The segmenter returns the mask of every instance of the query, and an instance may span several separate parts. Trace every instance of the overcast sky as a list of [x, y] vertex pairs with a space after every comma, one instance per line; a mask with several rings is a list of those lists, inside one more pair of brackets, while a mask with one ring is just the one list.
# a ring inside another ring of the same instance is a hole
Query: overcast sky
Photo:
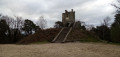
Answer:
[[74, 10], [76, 14], [76, 20], [78, 20], [86, 22], [87, 24], [100, 25], [102, 21], [106, 16], [110, 16], [112, 19], [113, 21], [113, 18], [115, 10], [113, 6], [111, 6], [112, 2], [113, 4], [115, 0], [0, 0], [0, 13], [4, 14], [5, 15], [14, 16], [14, 15], [23, 17], [23, 18], [32, 20], [32, 21], [36, 22], [37, 20], [40, 16], [45, 16], [43, 17], [47, 20], [48, 24], [47, 22], [47, 27], [53, 27], [55, 21], [61, 21], [62, 19], [62, 13], [66, 12], [63, 10], [67, 10], [70, 11], [71, 9], [75, 9]]

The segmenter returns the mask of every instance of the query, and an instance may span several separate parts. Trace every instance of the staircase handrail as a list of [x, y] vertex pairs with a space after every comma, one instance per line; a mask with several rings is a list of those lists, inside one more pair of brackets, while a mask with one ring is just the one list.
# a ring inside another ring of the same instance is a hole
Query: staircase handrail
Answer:
[[62, 42], [65, 42], [68, 36], [72, 29], [72, 28], [71, 26], [67, 34]]
[[73, 27], [74, 28], [76, 23], [77, 22], [74, 22]]
[[52, 42], [54, 42], [58, 37], [63, 30], [64, 28], [64, 26], [61, 30], [53, 40]]

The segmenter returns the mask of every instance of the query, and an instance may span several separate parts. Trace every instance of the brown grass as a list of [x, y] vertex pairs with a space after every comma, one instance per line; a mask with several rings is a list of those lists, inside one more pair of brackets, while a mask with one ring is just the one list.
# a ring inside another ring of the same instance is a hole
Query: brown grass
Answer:
[[60, 30], [60, 29], [53, 28], [49, 28], [51, 29], [41, 30], [32, 35], [30, 35], [24, 38], [20, 41], [19, 40], [18, 44], [27, 44], [35, 42], [36, 42], [40, 41], [38, 42], [43, 41], [50, 41], [57, 35]]
[[115, 45], [100, 43], [51, 43], [47, 44], [39, 44], [23, 45], [7, 44], [4, 45], [0, 44], [0, 57], [120, 57], [120, 47], [119, 45]]

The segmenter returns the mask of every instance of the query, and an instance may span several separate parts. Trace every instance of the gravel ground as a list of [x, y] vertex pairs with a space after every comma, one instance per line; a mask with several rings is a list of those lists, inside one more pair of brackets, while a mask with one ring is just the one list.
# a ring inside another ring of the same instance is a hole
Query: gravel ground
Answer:
[[0, 57], [120, 57], [120, 45], [105, 44], [101, 43], [50, 43], [46, 44], [37, 44], [23, 45], [7, 44], [0, 44]]

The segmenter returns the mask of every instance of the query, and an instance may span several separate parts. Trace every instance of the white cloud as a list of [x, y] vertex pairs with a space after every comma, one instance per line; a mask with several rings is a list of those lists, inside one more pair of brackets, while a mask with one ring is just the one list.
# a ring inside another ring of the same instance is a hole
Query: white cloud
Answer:
[[53, 26], [54, 22], [58, 20], [60, 21], [62, 18], [62, 14], [64, 11], [65, 10], [69, 10], [74, 9], [76, 13], [76, 18], [77, 20], [81, 20], [88, 23], [96, 25], [97, 23], [97, 25], [100, 24], [101, 20], [102, 20], [107, 16], [111, 16], [113, 19], [113, 15], [112, 13], [116, 10], [109, 4], [111, 4], [115, 1], [113, 0], [0, 0], [0, 13], [12, 16], [13, 15], [21, 16], [22, 17], [26, 19], [30, 19], [35, 22], [35, 20], [36, 22], [38, 18], [43, 15], [47, 21], [48, 23], [48, 27], [49, 27]]

